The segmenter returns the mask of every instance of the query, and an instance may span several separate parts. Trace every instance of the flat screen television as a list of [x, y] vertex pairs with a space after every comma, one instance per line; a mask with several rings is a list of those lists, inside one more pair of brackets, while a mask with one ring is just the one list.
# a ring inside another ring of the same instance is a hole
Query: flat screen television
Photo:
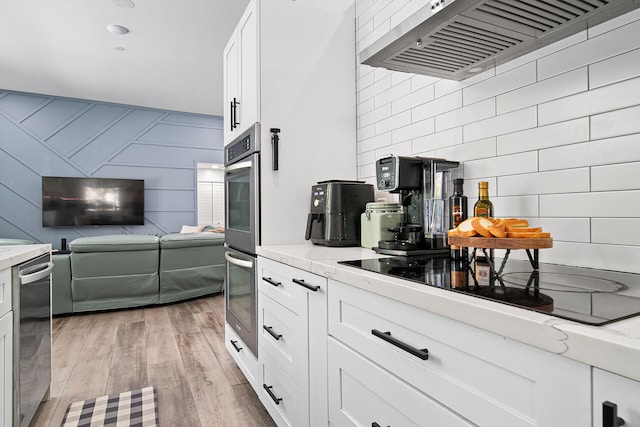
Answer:
[[43, 176], [42, 181], [42, 227], [86, 226], [107, 225], [144, 225], [144, 180], [83, 177], [59, 177]]

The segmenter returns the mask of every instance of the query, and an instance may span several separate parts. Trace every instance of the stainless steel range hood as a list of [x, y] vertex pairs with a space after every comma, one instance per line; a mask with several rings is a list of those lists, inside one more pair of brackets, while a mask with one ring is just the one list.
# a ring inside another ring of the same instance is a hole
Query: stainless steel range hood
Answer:
[[360, 63], [378, 67], [457, 80], [463, 80], [484, 70], [508, 61], [615, 17], [640, 7], [640, 0], [433, 0], [360, 53]]

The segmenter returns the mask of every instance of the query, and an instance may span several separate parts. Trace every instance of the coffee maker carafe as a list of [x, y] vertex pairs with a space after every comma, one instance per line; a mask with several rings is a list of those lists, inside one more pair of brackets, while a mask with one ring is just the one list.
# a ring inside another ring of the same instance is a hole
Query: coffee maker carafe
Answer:
[[380, 253], [395, 255], [449, 255], [449, 249], [447, 244], [448, 218], [448, 201], [452, 188], [452, 177], [458, 173], [459, 162], [436, 158], [392, 156], [377, 160], [376, 165], [377, 189], [399, 194], [400, 202], [403, 207], [403, 218], [397, 227], [390, 229], [394, 234], [394, 239], [381, 241], [375, 250]]

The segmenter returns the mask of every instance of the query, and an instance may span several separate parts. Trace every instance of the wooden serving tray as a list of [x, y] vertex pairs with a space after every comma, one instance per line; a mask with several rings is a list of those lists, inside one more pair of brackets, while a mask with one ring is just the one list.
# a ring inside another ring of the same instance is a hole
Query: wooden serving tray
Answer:
[[500, 249], [534, 249], [551, 248], [553, 245], [553, 238], [498, 238], [476, 237], [471, 237], [449, 236], [448, 239], [449, 244], [457, 246], [477, 248]]

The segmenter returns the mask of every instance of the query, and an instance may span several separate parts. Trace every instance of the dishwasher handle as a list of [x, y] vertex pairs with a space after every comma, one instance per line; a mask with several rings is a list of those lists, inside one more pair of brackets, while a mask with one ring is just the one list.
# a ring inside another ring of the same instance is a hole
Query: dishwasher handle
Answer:
[[28, 267], [19, 271], [19, 275], [20, 283], [24, 285], [36, 282], [46, 277], [50, 274], [53, 269], [54, 265], [52, 262], [43, 263]]

